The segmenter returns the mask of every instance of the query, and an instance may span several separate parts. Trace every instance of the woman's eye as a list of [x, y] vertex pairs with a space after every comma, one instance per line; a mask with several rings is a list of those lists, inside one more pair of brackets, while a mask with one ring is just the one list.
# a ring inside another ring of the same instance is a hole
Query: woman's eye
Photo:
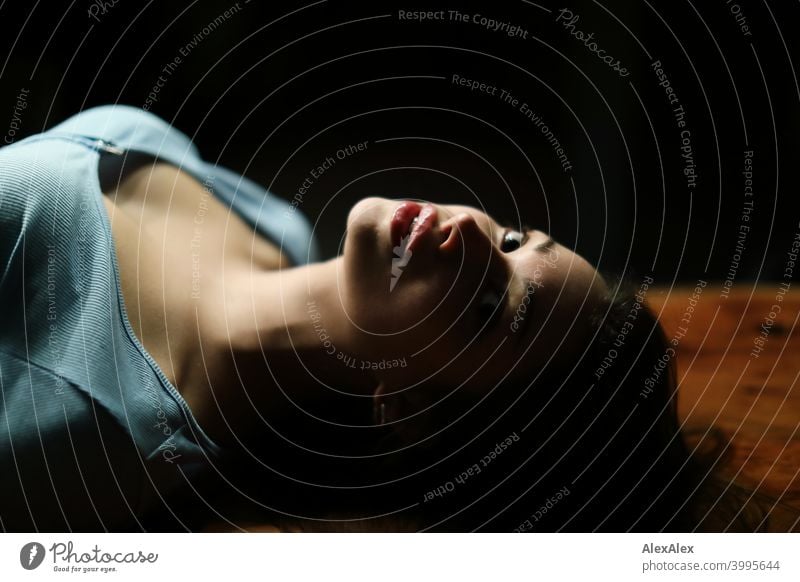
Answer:
[[506, 252], [511, 252], [516, 250], [522, 246], [524, 239], [524, 234], [518, 231], [508, 230], [504, 233], [501, 245], [501, 251]]

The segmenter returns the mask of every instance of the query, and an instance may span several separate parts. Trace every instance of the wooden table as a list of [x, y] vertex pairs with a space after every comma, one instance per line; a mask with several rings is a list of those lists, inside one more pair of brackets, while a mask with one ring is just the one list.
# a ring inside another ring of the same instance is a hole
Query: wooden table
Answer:
[[708, 427], [716, 426], [732, 441], [733, 452], [721, 471], [722, 476], [779, 502], [770, 515], [769, 531], [800, 530], [800, 344], [800, 287], [789, 289], [782, 282], [752, 283], [740, 282], [727, 293], [721, 284], [710, 282], [704, 287], [687, 286], [652, 289], [648, 296], [648, 304], [659, 316], [668, 337], [684, 334], [678, 347], [679, 414], [687, 430], [703, 434]]

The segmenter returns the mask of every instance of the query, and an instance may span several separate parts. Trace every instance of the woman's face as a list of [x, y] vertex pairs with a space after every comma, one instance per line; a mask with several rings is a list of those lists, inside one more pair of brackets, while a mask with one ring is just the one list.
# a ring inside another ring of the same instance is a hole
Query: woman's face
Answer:
[[552, 356], [555, 364], [576, 355], [582, 339], [588, 332], [587, 315], [606, 287], [601, 277], [587, 261], [536, 229], [525, 232], [503, 227], [491, 217], [475, 208], [455, 205], [436, 205], [368, 197], [354, 206], [349, 214], [344, 249], [344, 278], [339, 283], [346, 312], [352, 324], [365, 333], [359, 356], [372, 364], [385, 390], [401, 390], [421, 385], [486, 389], [504, 380], [520, 378], [545, 365]]

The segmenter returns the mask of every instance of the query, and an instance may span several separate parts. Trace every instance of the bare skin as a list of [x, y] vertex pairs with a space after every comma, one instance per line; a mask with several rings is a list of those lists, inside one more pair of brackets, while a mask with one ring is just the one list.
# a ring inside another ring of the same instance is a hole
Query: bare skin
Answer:
[[[569, 358], [581, 344], [581, 309], [595, 302], [606, 286], [591, 265], [541, 232], [509, 233], [490, 217], [470, 206], [437, 206], [436, 225], [418, 245], [395, 289], [389, 290], [393, 242], [388, 228], [399, 201], [371, 198], [360, 201], [350, 212], [343, 255], [322, 263], [293, 268], [282, 253], [204, 189], [203, 185], [177, 168], [161, 163], [136, 169], [104, 198], [115, 240], [124, 300], [135, 334], [187, 401], [200, 423], [213, 439], [226, 445], [263, 430], [263, 419], [277, 418], [293, 407], [313, 409], [334, 389], [373, 399], [387, 423], [400, 422], [422, 407], [434, 405], [447, 390], [458, 387], [472, 394], [500, 382], [509, 371], [518, 377], [554, 358]], [[406, 358], [407, 367], [361, 370], [342, 365], [336, 354], [346, 354], [363, 363]], [[525, 314], [527, 331], [511, 331], [526, 293], [536, 300]], [[480, 298], [496, 289], [499, 316], [488, 319]], [[336, 352], [319, 338], [322, 325]]]
[[[206, 191], [201, 183], [172, 165], [160, 163], [135, 169], [115, 189], [106, 192], [103, 201], [109, 215], [116, 249], [124, 302], [133, 331], [167, 377], [187, 401], [199, 423], [218, 442], [230, 444], [252, 429], [266, 410], [275, 415], [285, 401], [281, 396], [277, 378], [300, 378], [296, 365], [280, 366], [280, 360], [292, 361], [304, 351], [299, 336], [309, 328], [304, 298], [291, 313], [299, 313], [298, 317], [274, 320], [282, 300], [275, 292], [284, 280], [291, 279], [297, 289], [305, 284], [276, 245], [256, 234], [252, 228]], [[270, 317], [259, 332], [253, 321], [251, 286], [262, 279], [265, 290], [257, 299]], [[331, 368], [329, 356], [318, 358], [319, 343], [316, 337], [304, 357], [306, 365], [318, 360], [323, 369]], [[261, 344], [269, 347], [275, 381], [264, 366]], [[348, 380], [351, 386], [373, 380], [358, 374]], [[314, 271], [331, 271], [332, 263], [306, 267]], [[298, 403], [305, 391], [296, 380]], [[287, 332], [294, 327], [300, 330], [289, 338]], [[325, 378], [328, 374], [316, 372], [315, 377]], [[337, 375], [328, 379], [334, 383], [341, 378]], [[202, 214], [202, 225], [195, 223]], [[195, 238], [200, 226], [200, 239]]]

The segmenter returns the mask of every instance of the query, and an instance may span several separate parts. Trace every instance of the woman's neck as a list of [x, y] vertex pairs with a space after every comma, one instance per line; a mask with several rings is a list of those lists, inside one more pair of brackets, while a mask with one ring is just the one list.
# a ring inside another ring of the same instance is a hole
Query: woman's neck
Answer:
[[221, 409], [220, 417], [212, 421], [217, 429], [209, 431], [221, 440], [230, 440], [222, 432], [257, 430], [265, 422], [280, 421], [280, 417], [295, 414], [301, 409], [312, 415], [338, 413], [330, 408], [349, 402], [354, 410], [364, 410], [370, 401], [378, 382], [359, 357], [358, 345], [366, 339], [352, 324], [342, 306], [340, 283], [343, 279], [341, 258], [336, 258], [325, 262], [276, 271], [243, 271], [228, 278], [225, 287], [225, 317], [219, 319], [226, 328], [217, 330], [216, 350], [224, 354], [217, 375], [214, 403]]

